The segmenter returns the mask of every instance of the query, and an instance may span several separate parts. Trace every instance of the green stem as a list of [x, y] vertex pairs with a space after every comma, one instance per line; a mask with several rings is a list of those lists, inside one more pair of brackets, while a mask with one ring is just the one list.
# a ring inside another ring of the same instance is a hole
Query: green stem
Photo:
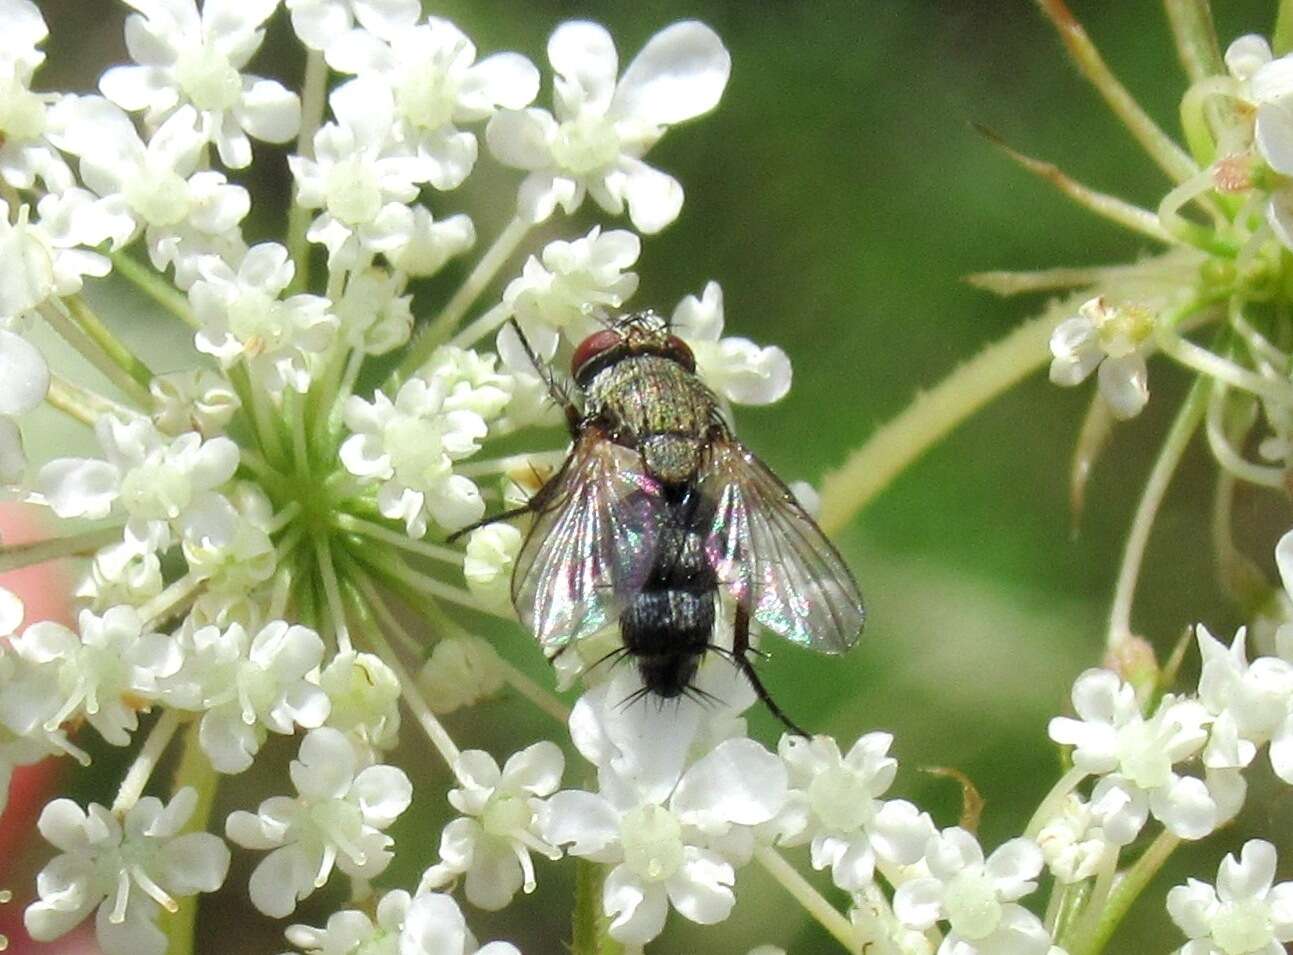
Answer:
[[325, 532], [318, 532], [313, 538], [318, 567], [329, 612], [338, 653], [348, 653], [353, 649], [342, 600], [340, 579], [334, 564], [331, 546]]
[[1098, 191], [1071, 177], [1056, 165], [1030, 156], [1012, 148], [995, 133], [984, 127], [978, 127], [979, 131], [1012, 160], [1029, 172], [1049, 183], [1072, 200], [1092, 212], [1124, 228], [1138, 232], [1156, 241], [1169, 245], [1174, 244], [1177, 240], [1165, 230], [1155, 212], [1137, 206], [1118, 197]]
[[[199, 744], [199, 721], [195, 720], [188, 726], [183, 738], [180, 760], [175, 776], [174, 790], [191, 786], [198, 794], [197, 806], [187, 825], [187, 830], [200, 832], [208, 829], [212, 817], [219, 778]], [[196, 924], [199, 895], [191, 895], [180, 899], [178, 911], [167, 916], [162, 924], [169, 941], [168, 955], [194, 955], [196, 948]]]
[[1184, 181], [1199, 171], [1191, 159], [1144, 111], [1136, 100], [1114, 75], [1084, 29], [1063, 0], [1035, 0], [1044, 15], [1052, 22], [1079, 71], [1097, 89], [1109, 107], [1151, 158], [1175, 181]]
[[115, 526], [100, 528], [69, 536], [50, 538], [21, 544], [0, 546], [0, 573], [61, 558], [90, 555], [102, 547], [121, 540], [123, 526]]
[[414, 678], [404, 666], [381, 628], [373, 618], [374, 613], [384, 627], [393, 631], [402, 630], [402, 626], [387, 607], [372, 583], [360, 576], [356, 586], [347, 586], [348, 601], [364, 627], [364, 631], [375, 652], [394, 672], [400, 685], [402, 699], [452, 773], [456, 774], [455, 768], [461, 753], [458, 747], [429, 706]]
[[500, 234], [438, 316], [430, 322], [418, 337], [396, 371], [400, 379], [407, 379], [428, 359], [436, 347], [446, 339], [476, 300], [511, 256], [533, 226], [518, 216], [512, 219]]
[[511, 615], [484, 603], [469, 592], [418, 572], [399, 559], [388, 554], [385, 549], [359, 546], [350, 548], [351, 555], [359, 562], [369, 567], [382, 577], [398, 583], [421, 596], [441, 600], [471, 609], [481, 613], [506, 619], [514, 619]]
[[1052, 938], [1060, 938], [1069, 934], [1090, 897], [1093, 884], [1093, 880], [1086, 880], [1075, 885], [1065, 886], [1053, 925], [1047, 927], [1054, 929], [1051, 933]]
[[[303, 82], [302, 119], [297, 144], [297, 154], [307, 158], [313, 158], [313, 138], [321, 123], [326, 102], [328, 70], [321, 51], [310, 51], [307, 56], [305, 74]], [[314, 211], [295, 202], [295, 197], [288, 214], [287, 246], [296, 270], [288, 293], [301, 292], [309, 287], [310, 275], [310, 250], [306, 234]]]
[[1207, 377], [1198, 377], [1194, 382], [1172, 425], [1152, 469], [1141, 496], [1125, 546], [1112, 604], [1105, 648], [1111, 652], [1132, 637], [1131, 616], [1135, 590], [1151, 530], [1167, 489], [1190, 441], [1203, 419], [1211, 383]]
[[1271, 39], [1273, 52], [1277, 58], [1293, 50], [1293, 0], [1279, 0], [1277, 16]]
[[119, 417], [131, 417], [135, 412], [111, 399], [84, 388], [70, 381], [57, 373], [51, 373], [50, 387], [45, 398], [52, 406], [74, 418], [92, 427], [103, 415], [115, 415]]
[[73, 296], [65, 300], [73, 319], [86, 335], [98, 345], [110, 359], [127, 373], [144, 389], [148, 389], [154, 374], [140, 358], [114, 335], [80, 296]]
[[146, 603], [139, 607], [138, 612], [145, 629], [149, 629], [162, 623], [169, 617], [176, 614], [196, 598], [205, 580], [190, 573], [176, 580]]
[[135, 286], [148, 297], [193, 328], [201, 327], [186, 296], [170, 284], [163, 276], [123, 251], [110, 254], [115, 272]]
[[265, 457], [276, 470], [286, 472], [291, 470], [283, 438], [272, 416], [269, 395], [263, 391], [256, 389], [246, 366], [240, 363], [228, 368], [228, 377], [238, 396], [242, 409], [251, 419], [252, 430]]
[[850, 921], [829, 903], [809, 882], [774, 849], [768, 846], [761, 846], [755, 850], [755, 858], [766, 871], [815, 919], [850, 953], [861, 955], [862, 951]]
[[409, 552], [416, 555], [461, 567], [464, 559], [464, 552], [453, 548], [413, 539], [406, 534], [345, 512], [338, 512], [333, 515], [333, 522], [342, 529]]
[[1120, 924], [1130, 908], [1182, 840], [1164, 830], [1150, 845], [1141, 856], [1126, 872], [1110, 893], [1092, 933], [1087, 938], [1059, 939], [1063, 947], [1070, 955], [1099, 955]]
[[122, 816], [137, 804], [152, 774], [180, 724], [180, 710], [166, 709], [152, 728], [124, 778], [111, 808], [115, 815]]
[[1029, 838], [1035, 839], [1042, 827], [1056, 815], [1067, 798], [1089, 774], [1083, 770], [1073, 767], [1068, 770], [1042, 799], [1026, 827], [1024, 835]]
[[571, 955], [621, 955], [623, 947], [606, 933], [608, 922], [603, 913], [602, 892], [606, 872], [602, 865], [582, 858], [577, 858], [575, 874], [575, 897], [572, 915], [572, 938], [570, 948]]
[[65, 312], [62, 302], [40, 305], [39, 312], [48, 324], [78, 352], [141, 409], [151, 408], [153, 399], [147, 387], [135, 378], [132, 372], [119, 361], [120, 356], [105, 349], [104, 344], [94, 338], [69, 314]]
[[1164, 6], [1174, 35], [1179, 59], [1188, 76], [1192, 82], [1208, 76], [1221, 75], [1226, 72], [1213, 21], [1209, 0], [1164, 0]]
[[103, 413], [107, 413], [108, 400], [79, 388], [56, 374], [52, 374], [49, 388], [44, 399], [50, 406], [83, 425], [93, 428]]
[[851, 453], [839, 469], [826, 475], [822, 483], [820, 526], [829, 533], [843, 528], [861, 509], [919, 457], [980, 408], [1047, 363], [1049, 359], [1048, 341], [1055, 326], [1077, 308], [1076, 298], [1071, 302], [1063, 302], [1024, 324], [986, 348], [915, 400], [903, 411], [877, 430], [862, 446]]

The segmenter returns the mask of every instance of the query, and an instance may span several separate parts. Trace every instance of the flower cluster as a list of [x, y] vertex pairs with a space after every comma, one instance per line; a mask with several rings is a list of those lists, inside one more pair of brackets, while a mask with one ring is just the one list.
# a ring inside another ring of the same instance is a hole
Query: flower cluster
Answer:
[[[643, 241], [682, 214], [683, 186], [645, 157], [668, 130], [713, 110], [729, 81], [730, 55], [711, 28], [691, 20], [661, 28], [623, 68], [608, 31], [588, 21], [560, 24], [547, 43], [552, 111], [538, 106], [545, 74], [519, 52], [482, 53], [458, 27], [411, 0], [127, 0], [126, 63], [108, 68], [91, 95], [40, 91], [47, 25], [33, 0], [0, 0], [0, 479], [7, 494], [47, 510], [57, 536], [3, 552], [8, 565], [80, 558], [75, 624], [25, 620], [21, 600], [0, 588], [0, 809], [13, 771], [54, 754], [89, 762], [87, 734], [135, 752], [110, 806], [53, 798], [37, 826], [54, 851], [24, 918], [32, 938], [52, 941], [90, 917], [107, 955], [162, 955], [169, 943], [160, 914], [225, 885], [233, 846], [257, 855], [244, 891], [257, 911], [280, 920], [343, 879], [355, 906], [286, 931], [291, 946], [319, 955], [517, 955], [509, 941], [479, 946], [453, 893], [490, 912], [537, 888], [543, 859], [598, 867], [595, 929], [640, 950], [676, 916], [707, 926], [730, 918], [740, 871], [756, 861], [791, 889], [846, 947], [927, 955], [1046, 955], [1053, 941], [1083, 944], [1124, 853], [1153, 818], [1171, 838], [1201, 839], [1234, 816], [1246, 796], [1243, 774], [1265, 746], [1277, 776], [1293, 783], [1293, 630], [1281, 619], [1273, 653], [1249, 662], [1242, 630], [1228, 648], [1198, 628], [1203, 665], [1197, 693], [1158, 695], [1108, 669], [1083, 673], [1051, 734], [1073, 763], [1026, 833], [985, 851], [968, 821], [942, 828], [913, 802], [890, 795], [898, 773], [890, 734], [870, 731], [845, 747], [828, 736], [783, 736], [775, 750], [749, 737], [743, 714], [757, 696], [730, 656], [731, 608], [718, 599], [719, 631], [686, 695], [666, 703], [647, 694], [635, 670], [596, 665], [623, 651], [610, 627], [555, 660], [559, 685], [581, 689], [573, 711], [502, 658], [470, 625], [476, 614], [511, 616], [509, 580], [526, 558], [522, 529], [481, 518], [527, 499], [566, 459], [547, 426], [574, 350], [634, 300]], [[1153, 219], [1103, 201], [1156, 238], [1191, 247], [1167, 263], [1196, 277], [1187, 292], [1144, 300], [1102, 288], [1052, 333], [1052, 378], [1067, 385], [1096, 374], [1109, 413], [1130, 418], [1148, 400], [1146, 356], [1158, 348], [1207, 377], [1207, 432], [1222, 465], [1257, 484], [1283, 482], [1293, 435], [1283, 312], [1263, 306], [1293, 232], [1291, 60], [1247, 37], [1230, 47], [1227, 74], [1197, 93], [1194, 137], [1216, 154], [1181, 182]], [[1270, 847], [1251, 842], [1211, 889], [1193, 882], [1168, 900], [1194, 951], [1254, 952], [1290, 938], [1287, 886], [1274, 886]], [[724, 333], [723, 289], [712, 280], [665, 312], [723, 413], [784, 398], [793, 377], [785, 352]], [[456, 812], [412, 891], [388, 885], [398, 820], [414, 802], [411, 776], [394, 763], [402, 726], [421, 730], [448, 769], [447, 800]], [[458, 747], [437, 717], [508, 690], [565, 719], [589, 787], [568, 780], [560, 743], [543, 738], [505, 759]], [[123, 343], [81, 292], [104, 278], [133, 285], [192, 334], [193, 350], [164, 375]], [[485, 242], [450, 197], [486, 161], [521, 171], [512, 221]], [[263, 157], [293, 182], [284, 235], [252, 243], [242, 229], [253, 203], [244, 170]], [[85, 426], [95, 452], [29, 462], [21, 435], [42, 403]], [[211, 792], [276, 749], [295, 757], [271, 795], [213, 819]], [[276, 21], [307, 51], [300, 90], [263, 76], [255, 60]], [[589, 199], [609, 220], [520, 253], [535, 229]], [[53, 368], [29, 331], [42, 322], [91, 364], [98, 384]], [[795, 875], [786, 855], [800, 852], [850, 903], [842, 914]], [[458, 290], [439, 302], [422, 281], [484, 244]], [[1047, 865], [1056, 902], [1044, 920], [1029, 907]], [[1223, 214], [1214, 229], [1180, 214], [1190, 201]], [[1293, 589], [1293, 533], [1276, 552], [1287, 590]], [[1186, 337], [1215, 319], [1222, 332], [1208, 348]], [[430, 621], [433, 648], [404, 628], [413, 615]], [[177, 762], [180, 779], [162, 798], [159, 764]], [[1239, 453], [1261, 419], [1260, 464]], [[1233, 258], [1220, 289], [1206, 256]]]
[[[534, 107], [542, 72], [520, 53], [481, 54], [461, 29], [410, 1], [292, 0], [238, 4], [128, 0], [127, 62], [104, 71], [95, 95], [39, 92], [46, 23], [32, 0], [0, 1], [0, 480], [59, 520], [100, 522], [52, 541], [41, 555], [86, 557], [77, 626], [24, 621], [21, 601], [0, 590], [0, 778], [51, 753], [89, 759], [73, 738], [86, 725], [114, 747], [144, 741], [112, 807], [51, 802], [39, 829], [61, 853], [42, 874], [27, 920], [33, 937], [54, 939], [98, 908], [97, 931], [105, 952], [164, 950], [158, 915], [184, 896], [218, 889], [228, 872], [229, 843], [262, 854], [247, 887], [255, 908], [281, 919], [338, 873], [363, 886], [387, 869], [395, 844], [387, 830], [413, 799], [408, 776], [386, 759], [399, 738], [401, 697], [428, 728], [434, 715], [498, 692], [503, 681], [492, 649], [465, 634], [437, 644], [422, 682], [414, 684], [388, 639], [407, 645], [394, 596], [444, 616], [446, 606], [501, 613], [522, 533], [506, 524], [479, 529], [458, 549], [426, 540], [480, 520], [495, 477], [511, 485], [548, 453], [488, 458], [491, 442], [547, 418], [548, 369], [535, 367], [514, 330], [554, 366], [636, 292], [639, 234], [609, 225], [535, 249], [493, 305], [476, 301], [534, 224], [579, 207], [585, 195], [644, 234], [661, 230], [681, 213], [682, 186], [643, 158], [669, 127], [709, 112], [721, 97], [731, 66], [714, 31], [697, 22], [675, 23], [654, 36], [620, 76], [615, 45], [603, 27], [582, 21], [559, 26], [549, 44], [555, 114]], [[476, 951], [457, 904], [434, 890], [463, 880], [470, 903], [492, 910], [536, 886], [531, 853], [561, 857], [544, 821], [565, 762], [557, 745], [543, 741], [499, 765], [432, 732], [458, 783], [448, 796], [459, 812], [418, 892], [386, 891], [372, 917], [346, 910], [319, 929], [293, 926], [288, 939], [303, 950]], [[218, 832], [182, 832], [197, 817], [195, 789], [178, 788], [168, 804], [141, 794], [159, 760], [189, 720], [198, 762], [214, 774], [243, 774], [280, 738], [296, 737], [289, 794], [232, 813]], [[722, 293], [714, 282], [675, 312], [676, 331], [694, 344], [701, 376], [726, 402], [761, 404], [782, 398], [791, 381], [783, 352], [723, 336]], [[414, 324], [430, 308], [410, 288], [477, 244], [470, 217], [439, 207], [486, 155], [524, 171], [515, 220], [484, 254], [477, 272], [411, 345]], [[116, 273], [191, 327], [193, 351], [187, 367], [157, 375], [80, 296], [85, 283]], [[239, 176], [261, 159], [285, 164], [295, 186], [286, 234], [253, 244], [242, 234], [252, 198]], [[25, 416], [44, 402], [92, 428], [97, 452], [28, 463], [21, 440]], [[293, 91], [255, 67], [267, 30], [281, 16], [309, 52], [302, 88]], [[69, 341], [113, 388], [106, 393], [53, 370], [27, 333], [38, 320]], [[371, 359], [397, 352], [397, 370], [370, 391], [356, 392]], [[740, 820], [747, 830], [770, 819], [782, 796], [764, 814]]]

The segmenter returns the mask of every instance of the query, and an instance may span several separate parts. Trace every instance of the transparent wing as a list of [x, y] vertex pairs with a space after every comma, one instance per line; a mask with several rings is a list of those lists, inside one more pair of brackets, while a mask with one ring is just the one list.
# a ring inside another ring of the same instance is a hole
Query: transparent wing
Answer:
[[716, 508], [706, 540], [706, 554], [723, 587], [766, 628], [798, 644], [825, 653], [842, 653], [857, 643], [866, 617], [859, 587], [841, 556], [782, 482], [754, 454], [734, 440], [727, 438], [712, 442], [701, 478], [701, 489]]
[[658, 483], [644, 472], [640, 455], [605, 439], [600, 433], [590, 432], [580, 438], [550, 492], [545, 489], [543, 506], [519, 554], [512, 581], [512, 600], [520, 618], [550, 655], [570, 642], [598, 631], [617, 618], [628, 599], [641, 590], [650, 572], [663, 503]]

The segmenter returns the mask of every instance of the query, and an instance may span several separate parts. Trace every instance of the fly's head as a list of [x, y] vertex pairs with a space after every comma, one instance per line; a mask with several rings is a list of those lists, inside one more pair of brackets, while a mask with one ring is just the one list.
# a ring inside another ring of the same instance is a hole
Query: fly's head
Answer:
[[603, 328], [585, 338], [576, 349], [572, 359], [571, 372], [578, 386], [585, 387], [601, 371], [624, 359], [641, 355], [654, 355], [672, 360], [689, 372], [695, 372], [695, 358], [689, 346], [680, 338], [672, 334], [667, 322], [654, 312], [646, 311], [628, 314], [612, 320]]

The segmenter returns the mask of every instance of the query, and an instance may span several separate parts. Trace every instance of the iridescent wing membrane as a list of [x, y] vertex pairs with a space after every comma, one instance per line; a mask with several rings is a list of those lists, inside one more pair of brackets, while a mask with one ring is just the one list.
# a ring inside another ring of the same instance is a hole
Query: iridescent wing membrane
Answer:
[[857, 583], [840, 555], [782, 482], [754, 454], [734, 439], [726, 437], [712, 441], [700, 477], [700, 490], [717, 508], [705, 543], [707, 556], [722, 585], [762, 626], [802, 646], [830, 654], [843, 653], [858, 642], [866, 615]]
[[519, 616], [550, 656], [572, 641], [588, 636], [614, 621], [630, 599], [642, 589], [651, 570], [665, 505], [659, 484], [644, 472], [639, 454], [613, 443], [597, 430], [582, 434], [550, 492], [545, 488], [543, 504], [518, 557], [512, 581], [512, 599]]

